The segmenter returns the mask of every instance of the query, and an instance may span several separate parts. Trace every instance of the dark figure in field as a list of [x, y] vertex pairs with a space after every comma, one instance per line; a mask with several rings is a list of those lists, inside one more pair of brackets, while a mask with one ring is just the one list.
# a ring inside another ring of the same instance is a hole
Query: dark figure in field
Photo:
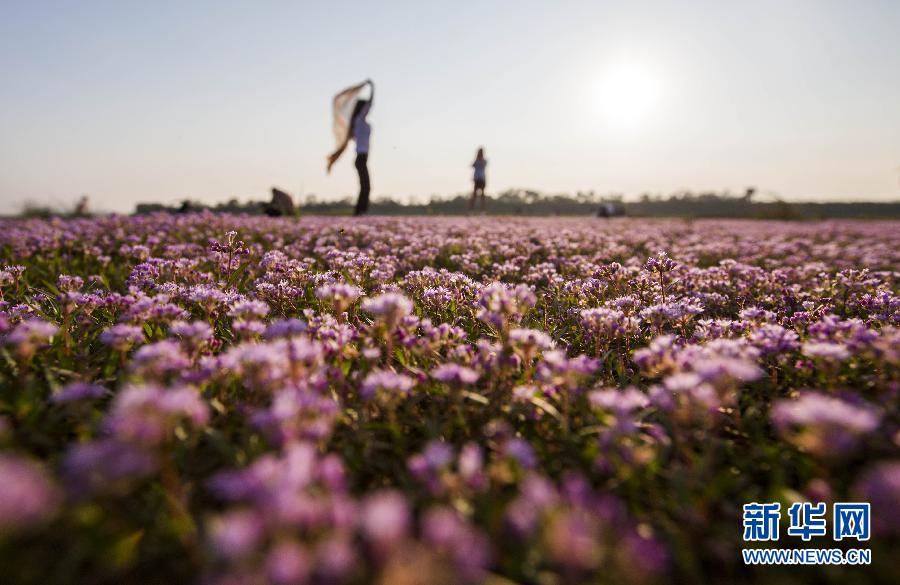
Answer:
[[624, 215], [624, 208], [613, 202], [605, 202], [600, 204], [596, 213], [596, 217], [603, 218], [618, 217]]
[[[366, 118], [372, 106], [374, 98], [374, 84], [370, 79], [365, 82], [347, 89], [338, 94], [334, 99], [334, 129], [338, 144], [336, 149], [328, 158], [328, 171], [333, 166], [347, 146], [351, 138], [355, 142], [357, 154], [355, 164], [359, 177], [360, 189], [358, 200], [353, 215], [363, 215], [369, 210], [370, 180], [367, 164], [368, 158], [371, 127]], [[368, 85], [370, 89], [369, 99], [359, 99], [358, 95]], [[353, 109], [346, 115], [351, 103]]]
[[292, 197], [287, 193], [277, 188], [273, 187], [271, 190], [272, 194], [272, 200], [266, 205], [264, 210], [266, 214], [271, 217], [292, 216], [296, 214]]
[[181, 214], [190, 213], [198, 211], [198, 207], [196, 207], [190, 200], [186, 199], [182, 201], [182, 202], [176, 212]]
[[88, 211], [89, 203], [89, 198], [87, 195], [83, 195], [79, 200], [72, 214], [77, 217], [84, 217], [89, 215]]
[[480, 197], [480, 208], [484, 212], [485, 203], [486, 169], [487, 161], [484, 156], [484, 149], [480, 147], [477, 153], [476, 158], [472, 165], [474, 169], [474, 175], [473, 177], [474, 185], [472, 197], [469, 207], [471, 211], [475, 208], [476, 200]]

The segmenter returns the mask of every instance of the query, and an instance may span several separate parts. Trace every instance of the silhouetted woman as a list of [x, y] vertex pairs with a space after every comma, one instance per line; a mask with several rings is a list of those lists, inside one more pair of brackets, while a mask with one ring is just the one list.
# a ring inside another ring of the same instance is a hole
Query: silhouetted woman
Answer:
[[477, 152], [476, 158], [472, 165], [474, 169], [474, 174], [473, 178], [474, 184], [472, 198], [470, 202], [470, 210], [474, 209], [476, 201], [480, 194], [480, 207], [483, 212], [485, 204], [486, 171], [487, 161], [484, 156], [484, 148], [479, 148]]
[[[351, 138], [355, 141], [356, 149], [356, 157], [355, 166], [359, 175], [360, 191], [357, 203], [353, 215], [361, 215], [368, 212], [370, 188], [370, 180], [367, 165], [371, 128], [366, 118], [372, 106], [374, 98], [374, 84], [370, 79], [365, 82], [347, 89], [336, 95], [334, 99], [334, 129], [338, 144], [337, 148], [328, 158], [328, 172], [346, 148]], [[370, 88], [369, 100], [359, 99], [359, 94], [367, 84]], [[351, 102], [353, 106], [349, 116], [345, 115]]]

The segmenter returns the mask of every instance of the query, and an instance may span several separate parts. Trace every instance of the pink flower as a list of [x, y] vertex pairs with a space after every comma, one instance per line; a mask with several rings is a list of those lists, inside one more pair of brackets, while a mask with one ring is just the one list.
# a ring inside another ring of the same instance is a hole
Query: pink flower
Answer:
[[245, 557], [252, 553], [260, 543], [264, 535], [264, 523], [257, 513], [249, 510], [235, 510], [219, 516], [213, 519], [209, 527], [209, 542], [215, 554], [228, 558], [235, 559]]
[[151, 447], [169, 440], [176, 426], [183, 421], [196, 428], [204, 427], [209, 417], [209, 408], [195, 389], [188, 387], [169, 389], [149, 384], [148, 386], [129, 386], [119, 392], [113, 403], [106, 421], [107, 426], [114, 435], [123, 441]]
[[301, 544], [293, 541], [283, 541], [276, 544], [269, 553], [265, 561], [265, 572], [269, 582], [275, 585], [294, 585], [306, 583], [313, 568], [311, 556]]
[[362, 305], [363, 309], [379, 318], [389, 329], [393, 329], [400, 321], [404, 317], [410, 314], [414, 307], [412, 301], [403, 295], [398, 293], [387, 293], [365, 300]]
[[384, 491], [375, 493], [367, 497], [362, 508], [361, 523], [363, 534], [369, 539], [380, 546], [389, 546], [406, 537], [410, 530], [411, 518], [410, 508], [404, 497], [397, 491]]
[[802, 353], [808, 357], [821, 359], [827, 362], [840, 362], [850, 358], [850, 353], [846, 346], [837, 343], [817, 341], [811, 341], [802, 344]]
[[881, 413], [871, 406], [864, 404], [853, 404], [844, 400], [816, 392], [806, 392], [795, 400], [781, 400], [775, 403], [772, 409], [772, 420], [777, 429], [796, 445], [820, 456], [827, 457], [838, 457], [853, 452], [864, 436], [874, 431], [881, 422]]
[[18, 324], [7, 336], [4, 344], [16, 346], [16, 351], [21, 357], [26, 358], [34, 354], [37, 349], [46, 345], [50, 342], [59, 329], [56, 325], [39, 319], [29, 319]]
[[57, 512], [60, 502], [60, 494], [44, 470], [31, 460], [11, 454], [0, 454], [0, 477], [4, 480], [0, 491], [0, 537], [5, 533], [29, 528], [49, 521]]

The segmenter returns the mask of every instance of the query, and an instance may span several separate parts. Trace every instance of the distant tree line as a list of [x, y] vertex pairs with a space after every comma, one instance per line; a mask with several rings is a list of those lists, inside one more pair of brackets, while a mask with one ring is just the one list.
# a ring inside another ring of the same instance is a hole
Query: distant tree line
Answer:
[[[625, 215], [635, 217], [722, 218], [739, 218], [797, 220], [836, 218], [861, 219], [900, 219], [900, 201], [886, 202], [788, 202], [771, 193], [759, 195], [753, 187], [743, 193], [715, 192], [679, 192], [667, 195], [642, 195], [638, 200], [625, 202], [620, 194], [598, 194], [593, 191], [567, 193], [544, 193], [527, 189], [510, 189], [489, 197], [486, 211], [488, 215], [536, 216], [558, 215], [567, 216]], [[353, 199], [349, 197], [338, 200], [321, 201], [314, 195], [307, 195], [296, 208], [288, 207], [288, 211], [276, 210], [272, 202], [231, 200], [211, 205], [187, 199], [176, 205], [153, 203], [139, 203], [134, 213], [143, 214], [156, 212], [189, 213], [207, 210], [214, 212], [259, 215], [349, 215], [353, 208]], [[374, 200], [369, 211], [378, 215], [468, 215], [469, 193], [446, 196], [433, 196], [426, 202], [399, 202], [388, 196]], [[30, 217], [81, 216], [89, 214], [85, 197], [74, 210], [55, 210], [45, 207], [27, 206], [20, 215]]]
[[[742, 194], [680, 192], [665, 196], [645, 194], [635, 201], [625, 202], [620, 194], [599, 195], [592, 191], [569, 194], [549, 194], [523, 189], [511, 189], [489, 197], [486, 213], [492, 215], [544, 216], [548, 215], [591, 216], [601, 214], [603, 206], [610, 204], [632, 217], [724, 218], [739, 218], [799, 220], [835, 218], [872, 219], [900, 219], [900, 201], [888, 202], [787, 202], [771, 194], [765, 194], [766, 200], [756, 200], [756, 189], [750, 188]], [[372, 213], [384, 215], [466, 215], [470, 213], [468, 207], [470, 194], [458, 194], [450, 197], [433, 196], [427, 203], [400, 203], [388, 197], [376, 200], [372, 206]], [[299, 206], [300, 214], [332, 215], [348, 213], [352, 208], [352, 199], [323, 202], [310, 198]]]
[[[758, 194], [756, 188], [749, 188], [740, 194], [725, 192], [679, 192], [668, 195], [642, 195], [638, 200], [625, 202], [621, 194], [599, 194], [593, 191], [578, 192], [574, 194], [541, 192], [527, 189], [510, 189], [489, 197], [486, 211], [487, 215], [540, 216], [552, 215], [571, 216], [595, 216], [603, 213], [603, 208], [611, 205], [628, 216], [641, 217], [720, 218], [740, 218], [798, 220], [834, 218], [877, 219], [900, 218], [900, 202], [788, 202], [771, 193]], [[390, 197], [382, 197], [372, 202], [371, 213], [382, 215], [468, 215], [470, 194], [463, 193], [449, 196], [433, 196], [426, 202], [413, 202], [401, 203]], [[339, 200], [322, 201], [310, 194], [298, 206], [298, 213], [304, 215], [345, 215], [352, 211], [353, 199], [349, 197]], [[214, 211], [241, 211], [249, 213], [259, 213], [257, 204], [248, 204], [244, 209], [213, 207]]]

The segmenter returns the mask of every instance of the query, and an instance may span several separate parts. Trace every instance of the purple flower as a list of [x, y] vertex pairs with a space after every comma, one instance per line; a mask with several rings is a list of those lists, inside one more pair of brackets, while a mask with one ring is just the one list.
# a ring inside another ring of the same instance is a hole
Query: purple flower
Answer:
[[60, 494], [43, 469], [31, 460], [14, 455], [0, 453], [0, 478], [3, 478], [3, 485], [0, 491], [0, 537], [5, 533], [31, 528], [51, 520], [56, 513], [60, 503]]
[[571, 358], [566, 357], [565, 352], [561, 350], [552, 350], [544, 352], [543, 359], [538, 365], [538, 377], [546, 383], [571, 392], [578, 390], [582, 381], [596, 371], [600, 366], [600, 360], [581, 355]]
[[298, 334], [303, 333], [307, 331], [307, 323], [298, 319], [285, 319], [272, 322], [267, 328], [263, 335], [264, 339], [273, 339], [281, 337], [289, 337]]
[[508, 323], [518, 323], [525, 312], [536, 304], [536, 297], [531, 288], [523, 284], [519, 284], [514, 287], [501, 283], [493, 283], [484, 287], [478, 301], [479, 309], [478, 318], [483, 321], [503, 330], [507, 327]]
[[144, 346], [135, 352], [130, 365], [130, 369], [137, 374], [146, 378], [159, 378], [167, 375], [179, 373], [186, 369], [190, 366], [190, 361], [183, 353], [180, 346], [176, 341], [165, 340]]
[[368, 399], [374, 397], [377, 391], [382, 391], [393, 394], [407, 394], [416, 384], [416, 380], [408, 376], [389, 370], [375, 370], [367, 375], [362, 383], [360, 393], [361, 397]]
[[553, 347], [554, 343], [551, 337], [544, 332], [533, 329], [514, 328], [509, 331], [509, 341], [511, 346], [519, 353], [523, 355], [523, 359], [527, 361], [531, 359], [536, 351], [549, 349]]
[[283, 541], [278, 543], [271, 549], [265, 561], [265, 572], [269, 583], [276, 585], [295, 585], [307, 582], [312, 571], [313, 567], [311, 556], [301, 544], [293, 541]]
[[770, 322], [776, 319], [776, 314], [758, 307], [748, 307], [741, 310], [738, 314], [741, 319], [751, 321]]
[[532, 447], [526, 440], [518, 437], [514, 437], [506, 441], [503, 446], [503, 454], [519, 463], [520, 466], [525, 469], [534, 469], [537, 465], [537, 460]]
[[82, 277], [62, 274], [58, 278], [58, 286], [61, 291], [79, 291], [84, 285], [84, 281]]
[[325, 583], [343, 582], [355, 569], [358, 563], [358, 559], [355, 549], [349, 539], [339, 534], [328, 538], [318, 544], [315, 552], [317, 573]]
[[30, 319], [20, 323], [6, 336], [5, 344], [17, 346], [16, 350], [21, 357], [26, 358], [34, 354], [37, 349], [48, 344], [57, 332], [59, 328], [55, 325], [39, 319]]
[[428, 468], [434, 470], [444, 468], [450, 464], [454, 455], [452, 447], [443, 441], [433, 441], [428, 444], [423, 452], [423, 456]]
[[670, 259], [666, 253], [661, 251], [654, 257], [649, 257], [645, 265], [646, 271], [661, 273], [669, 272], [677, 268], [678, 264], [674, 261]]
[[81, 382], [74, 382], [66, 386], [61, 389], [51, 397], [51, 402], [59, 404], [99, 398], [103, 396], [106, 392], [105, 388], [99, 385]]
[[764, 324], [751, 332], [749, 337], [751, 342], [758, 348], [763, 355], [773, 355], [782, 356], [796, 350], [800, 346], [799, 337], [794, 331], [788, 330], [779, 325], [773, 324]]
[[394, 328], [400, 321], [404, 317], [408, 315], [412, 312], [414, 307], [412, 301], [400, 293], [387, 293], [365, 300], [362, 305], [364, 310], [376, 316], [380, 321], [386, 325], [389, 330]]
[[613, 388], [592, 391], [588, 396], [590, 403], [594, 406], [622, 414], [627, 414], [635, 410], [648, 406], [650, 402], [649, 398], [642, 392], [632, 387], [621, 391]]
[[127, 490], [131, 483], [157, 471], [158, 463], [154, 455], [146, 452], [139, 446], [128, 444], [112, 439], [79, 444], [72, 447], [66, 455], [63, 466], [67, 480], [66, 487], [77, 496], [103, 492], [115, 492]]
[[514, 401], [526, 403], [537, 397], [540, 390], [537, 386], [530, 384], [526, 385], [520, 385], [513, 388], [512, 393], [512, 397]]
[[447, 383], [453, 383], [463, 385], [467, 385], [474, 384], [480, 377], [476, 371], [468, 367], [453, 363], [447, 363], [434, 368], [431, 372], [431, 376], [435, 379]]
[[401, 494], [395, 491], [385, 491], [372, 494], [367, 497], [363, 505], [360, 521], [363, 534], [371, 541], [382, 547], [393, 545], [408, 535], [411, 523], [411, 514], [409, 505]]
[[759, 379], [763, 374], [762, 370], [755, 364], [744, 359], [726, 358], [716, 358], [712, 357], [695, 363], [693, 367], [694, 372], [699, 375], [702, 380], [715, 385], [726, 384], [733, 382], [747, 382]]
[[190, 322], [176, 321], [170, 325], [170, 331], [177, 336], [190, 341], [194, 345], [208, 340], [213, 337], [213, 329], [206, 321], [194, 321]]
[[118, 324], [103, 331], [100, 336], [100, 341], [118, 351], [127, 351], [133, 347], [142, 344], [145, 340], [145, 336], [143, 327], [125, 324]]
[[236, 319], [232, 325], [232, 330], [242, 338], [254, 338], [262, 335], [266, 331], [267, 327], [263, 322], [256, 320], [248, 320]]
[[[362, 294], [362, 290], [358, 287], [344, 283], [336, 283], [322, 286], [316, 289], [316, 297], [330, 302], [337, 313], [342, 313], [351, 307], [359, 298]], [[369, 311], [376, 315], [374, 311]]]
[[900, 461], [895, 460], [880, 463], [867, 469], [854, 484], [852, 490], [858, 501], [870, 502], [872, 513], [871, 518], [872, 528], [876, 535], [885, 536], [900, 534]]
[[106, 423], [108, 429], [121, 440], [145, 446], [153, 446], [167, 441], [178, 423], [185, 422], [197, 428], [204, 427], [209, 417], [209, 408], [195, 389], [188, 387], [169, 389], [156, 386], [129, 386], [119, 392], [113, 402]]
[[640, 332], [640, 323], [638, 319], [626, 315], [620, 310], [600, 307], [581, 310], [580, 315], [581, 325], [586, 328], [588, 332], [592, 337], [602, 340], [623, 337], [630, 337]]
[[823, 457], [840, 456], [853, 451], [862, 437], [874, 431], [880, 425], [881, 415], [879, 411], [868, 405], [856, 405], [840, 399], [817, 392], [806, 392], [795, 400], [781, 400], [775, 403], [772, 409], [772, 420], [777, 429], [797, 446]]
[[821, 359], [827, 362], [840, 362], [850, 358], [850, 353], [846, 346], [837, 343], [818, 341], [811, 341], [802, 344], [802, 353], [808, 357]]
[[636, 582], [652, 581], [665, 573], [670, 564], [670, 555], [664, 544], [659, 540], [643, 533], [641, 527], [636, 530], [628, 530], [625, 536], [622, 540], [619, 553], [622, 572], [634, 578]]
[[219, 516], [212, 520], [209, 527], [209, 542], [216, 555], [231, 559], [237, 559], [249, 556], [261, 542], [264, 535], [264, 523], [257, 513], [249, 510], [235, 510]]
[[457, 467], [460, 477], [472, 488], [477, 490], [485, 487], [487, 481], [483, 470], [484, 466], [484, 455], [480, 446], [473, 441], [464, 445], [460, 452], [457, 463]]
[[464, 579], [477, 579], [487, 567], [491, 557], [490, 550], [490, 544], [483, 534], [467, 523], [453, 509], [442, 507], [436, 507], [428, 510], [425, 514], [422, 521], [422, 529], [423, 539], [430, 545], [436, 547], [450, 557], [456, 568]]
[[237, 319], [263, 319], [269, 312], [269, 306], [264, 302], [256, 300], [244, 300], [233, 304], [229, 310], [228, 315]]

